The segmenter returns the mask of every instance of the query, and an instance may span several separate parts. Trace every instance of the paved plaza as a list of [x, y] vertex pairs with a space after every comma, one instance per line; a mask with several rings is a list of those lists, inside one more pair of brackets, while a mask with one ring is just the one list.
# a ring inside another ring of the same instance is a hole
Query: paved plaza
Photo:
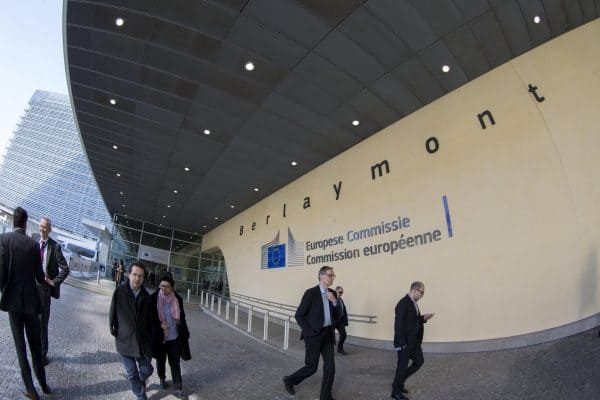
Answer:
[[[501, 351], [463, 354], [425, 354], [425, 367], [407, 382], [411, 400], [503, 399], [520, 400], [526, 399], [587, 400], [600, 399], [600, 338], [595, 330], [553, 342], [526, 348]], [[192, 360], [181, 364], [186, 398], [201, 400], [313, 400], [318, 398], [322, 370], [296, 388], [296, 396], [290, 396], [283, 389], [281, 377], [302, 366], [303, 354], [296, 332], [292, 332], [290, 351], [284, 352], [233, 329], [194, 306], [185, 309], [191, 334]], [[107, 316], [110, 296], [67, 285], [63, 285], [60, 301], [53, 302], [50, 324], [50, 364], [47, 368], [48, 380], [55, 392], [49, 399], [134, 399], [108, 329]], [[376, 350], [347, 345], [348, 356], [336, 356], [336, 376], [333, 391], [336, 400], [369, 400], [388, 399], [395, 366], [395, 353], [388, 351]], [[0, 399], [20, 399], [21, 380], [6, 313], [0, 313]], [[149, 399], [176, 399], [170, 391], [158, 388], [158, 379], [155, 373], [149, 380]]]

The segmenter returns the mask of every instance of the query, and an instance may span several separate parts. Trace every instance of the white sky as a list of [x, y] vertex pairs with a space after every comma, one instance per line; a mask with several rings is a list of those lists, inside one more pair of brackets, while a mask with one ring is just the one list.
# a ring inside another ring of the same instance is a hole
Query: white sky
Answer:
[[66, 76], [64, 66], [62, 28], [62, 18], [63, 0], [20, 0], [4, 3], [0, 15], [0, 163], [3, 158], [10, 138], [30, 98], [37, 89], [67, 94]]

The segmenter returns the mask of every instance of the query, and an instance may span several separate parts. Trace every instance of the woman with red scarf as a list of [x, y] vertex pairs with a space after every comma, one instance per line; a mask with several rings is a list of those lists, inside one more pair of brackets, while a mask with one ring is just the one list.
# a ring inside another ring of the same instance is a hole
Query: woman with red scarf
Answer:
[[185, 317], [182, 298], [174, 291], [174, 279], [167, 274], [159, 279], [159, 289], [150, 298], [150, 319], [152, 338], [152, 347], [153, 355], [156, 360], [157, 373], [159, 377], [162, 388], [167, 388], [165, 368], [167, 357], [169, 362], [173, 383], [173, 387], [178, 396], [182, 396], [182, 383], [180, 363], [180, 357], [187, 361], [191, 358], [189, 354], [189, 333]]

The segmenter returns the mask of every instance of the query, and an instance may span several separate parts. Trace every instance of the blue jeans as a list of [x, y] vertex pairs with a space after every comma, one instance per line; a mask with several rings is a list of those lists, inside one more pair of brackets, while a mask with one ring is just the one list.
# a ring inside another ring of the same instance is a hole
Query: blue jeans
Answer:
[[125, 368], [128, 379], [131, 383], [132, 391], [137, 397], [140, 400], [145, 400], [147, 399], [145, 391], [145, 380], [152, 375], [153, 371], [151, 360], [142, 356], [138, 358], [121, 355], [123, 364]]

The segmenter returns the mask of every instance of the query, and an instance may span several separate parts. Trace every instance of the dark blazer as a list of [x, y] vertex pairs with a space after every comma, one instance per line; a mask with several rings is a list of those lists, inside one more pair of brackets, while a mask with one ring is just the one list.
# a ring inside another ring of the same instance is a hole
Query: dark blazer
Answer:
[[[299, 305], [295, 314], [295, 318], [302, 330], [302, 335], [308, 337], [316, 336], [320, 333], [324, 322], [324, 317], [322, 297], [320, 287], [319, 285], [306, 290]], [[329, 302], [330, 314], [332, 321], [332, 327], [342, 316], [341, 308], [338, 303], [334, 308], [333, 303]], [[328, 288], [328, 291], [333, 293], [337, 297], [337, 293], [333, 290]]]
[[28, 237], [23, 229], [17, 228], [12, 232], [0, 234], [0, 310], [28, 314], [39, 314], [41, 310], [41, 304], [37, 293], [36, 280], [42, 285], [48, 287], [42, 270], [40, 253], [38, 244], [32, 239]]
[[403, 347], [408, 344], [418, 344], [422, 343], [424, 330], [424, 325], [425, 321], [422, 315], [418, 315], [413, 302], [408, 294], [397, 303], [395, 310], [394, 339], [394, 347], [397, 348]]
[[[149, 320], [151, 336], [152, 348], [153, 355], [160, 353], [163, 346], [164, 335], [158, 313], [158, 289], [150, 296], [149, 305]], [[189, 348], [189, 339], [190, 335], [187, 324], [183, 304], [183, 300], [179, 294], [175, 292], [175, 295], [178, 301], [180, 309], [180, 323], [177, 327], [181, 353], [183, 359], [187, 360], [191, 359]]]
[[70, 271], [67, 263], [62, 253], [61, 245], [53, 239], [49, 237], [47, 245], [48, 248], [47, 253], [47, 258], [46, 275], [53, 281], [55, 286], [51, 288], [51, 296], [57, 299], [60, 299], [60, 285], [67, 277]]
[[342, 310], [342, 315], [339, 321], [337, 321], [336, 325], [339, 326], [348, 326], [348, 317], [347, 308], [345, 303], [342, 298], [338, 298], [338, 306], [341, 306]]
[[142, 355], [148, 358], [152, 357], [151, 341], [148, 318], [150, 301], [149, 300], [150, 296], [142, 284], [141, 290], [136, 299], [128, 282], [117, 287], [113, 294], [109, 314], [109, 326], [111, 334], [115, 337], [116, 350], [119, 354], [131, 357], [141, 357]]

